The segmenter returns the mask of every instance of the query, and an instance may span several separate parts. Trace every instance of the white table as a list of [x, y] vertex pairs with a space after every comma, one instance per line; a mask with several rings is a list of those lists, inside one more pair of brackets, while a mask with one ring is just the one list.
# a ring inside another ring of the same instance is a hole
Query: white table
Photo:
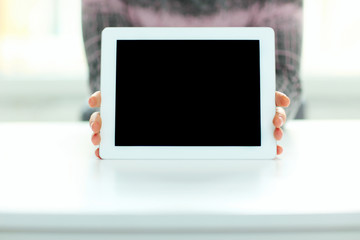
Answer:
[[91, 131], [87, 123], [0, 123], [0, 239], [41, 239], [117, 239], [121, 236], [125, 239], [254, 239], [258, 240], [267, 239], [331, 239], [360, 239], [360, 121], [292, 121], [286, 127], [285, 137], [282, 143], [285, 153], [276, 160], [198, 161], [121, 161], [97, 160], [93, 154], [95, 149], [90, 142]]

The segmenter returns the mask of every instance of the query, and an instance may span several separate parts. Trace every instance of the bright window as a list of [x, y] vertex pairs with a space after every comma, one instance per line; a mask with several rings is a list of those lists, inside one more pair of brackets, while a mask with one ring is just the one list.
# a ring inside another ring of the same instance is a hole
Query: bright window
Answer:
[[359, 62], [360, 50], [360, 13], [359, 15], [360, 4], [360, 0], [304, 0], [304, 33], [303, 50], [302, 67], [303, 79], [321, 77], [325, 77], [330, 80], [348, 77], [360, 76], [360, 67]]
[[14, 79], [19, 80], [53, 80], [64, 79], [85, 80], [87, 75], [87, 69], [82, 40], [81, 31], [81, 0], [0, 0], [0, 75], [1, 79], [10, 80]]

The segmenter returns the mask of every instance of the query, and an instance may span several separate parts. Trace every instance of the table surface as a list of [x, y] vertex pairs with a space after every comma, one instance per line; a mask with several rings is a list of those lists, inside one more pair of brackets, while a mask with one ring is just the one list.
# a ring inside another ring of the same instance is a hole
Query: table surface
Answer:
[[280, 143], [284, 148], [284, 154], [273, 160], [98, 160], [94, 155], [95, 148], [90, 141], [91, 132], [87, 123], [0, 123], [1, 136], [0, 141], [1, 150], [0, 163], [0, 230], [43, 228], [54, 229], [121, 229], [128, 231], [146, 229], [155, 231], [180, 229], [206, 229], [210, 231], [224, 231], [238, 229], [322, 229], [335, 227], [339, 229], [360, 229], [360, 193], [359, 189], [360, 177], [360, 121], [290, 121], [286, 126], [284, 139]]

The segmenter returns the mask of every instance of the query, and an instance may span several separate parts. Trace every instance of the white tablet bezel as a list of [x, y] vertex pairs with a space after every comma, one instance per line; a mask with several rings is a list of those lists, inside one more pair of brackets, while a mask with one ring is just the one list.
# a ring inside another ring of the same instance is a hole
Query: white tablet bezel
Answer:
[[[275, 50], [274, 33], [273, 29], [260, 27], [256, 28], [166, 28], [139, 28], [131, 27], [129, 28], [107, 28], [103, 30], [102, 35], [101, 58], [101, 91], [102, 97], [101, 108], [102, 126], [101, 133], [100, 156], [104, 159], [219, 159], [273, 159], [276, 155], [276, 141], [273, 135], [274, 127], [272, 122], [275, 114]], [[260, 44], [260, 80], [261, 128], [261, 146], [217, 147], [184, 147], [180, 146], [170, 147], [159, 147], [115, 146], [115, 117], [116, 65], [117, 41], [123, 39], [132, 39], [141, 40], [160, 39], [164, 40], [168, 39], [187, 40], [191, 39], [214, 40], [259, 40]]]

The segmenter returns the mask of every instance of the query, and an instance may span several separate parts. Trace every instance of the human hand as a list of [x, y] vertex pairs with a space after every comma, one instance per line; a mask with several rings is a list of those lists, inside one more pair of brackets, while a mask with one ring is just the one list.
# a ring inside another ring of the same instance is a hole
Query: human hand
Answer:
[[[281, 140], [283, 133], [281, 127], [285, 124], [286, 120], [286, 115], [285, 111], [282, 107], [288, 107], [290, 103], [290, 99], [286, 95], [278, 91], [275, 93], [276, 111], [273, 121], [275, 128], [274, 132], [274, 136], [277, 141]], [[101, 117], [99, 112], [94, 112], [91, 116], [89, 122], [91, 128], [93, 132], [91, 140], [94, 145], [99, 145], [101, 140], [100, 133], [102, 122]], [[96, 107], [100, 107], [101, 101], [101, 93], [102, 92], [98, 91], [91, 95], [88, 101], [90, 107], [94, 108]], [[283, 148], [278, 145], [277, 148], [277, 154], [279, 155], [283, 152]], [[95, 151], [95, 155], [100, 159], [99, 152], [99, 147]]]
[[[100, 144], [101, 140], [100, 132], [102, 124], [102, 120], [99, 112], [94, 112], [91, 116], [89, 120], [89, 123], [91, 128], [93, 132], [91, 139], [92, 143], [96, 146]], [[100, 107], [101, 103], [101, 93], [102, 92], [98, 91], [93, 94], [90, 97], [88, 101], [89, 106], [93, 108]], [[99, 154], [99, 149], [98, 147], [95, 151], [95, 155], [99, 158], [101, 159], [100, 155]]]
[[[286, 120], [286, 115], [285, 111], [283, 107], [288, 107], [290, 104], [290, 99], [284, 94], [280, 92], [276, 91], [275, 96], [276, 107], [276, 111], [274, 119], [273, 118], [273, 123], [275, 127], [274, 134], [274, 136], [277, 141], [281, 140], [281, 139], [283, 135], [283, 130], [280, 128], [285, 124]], [[281, 146], [277, 145], [277, 154], [279, 155], [283, 152], [283, 148]]]

